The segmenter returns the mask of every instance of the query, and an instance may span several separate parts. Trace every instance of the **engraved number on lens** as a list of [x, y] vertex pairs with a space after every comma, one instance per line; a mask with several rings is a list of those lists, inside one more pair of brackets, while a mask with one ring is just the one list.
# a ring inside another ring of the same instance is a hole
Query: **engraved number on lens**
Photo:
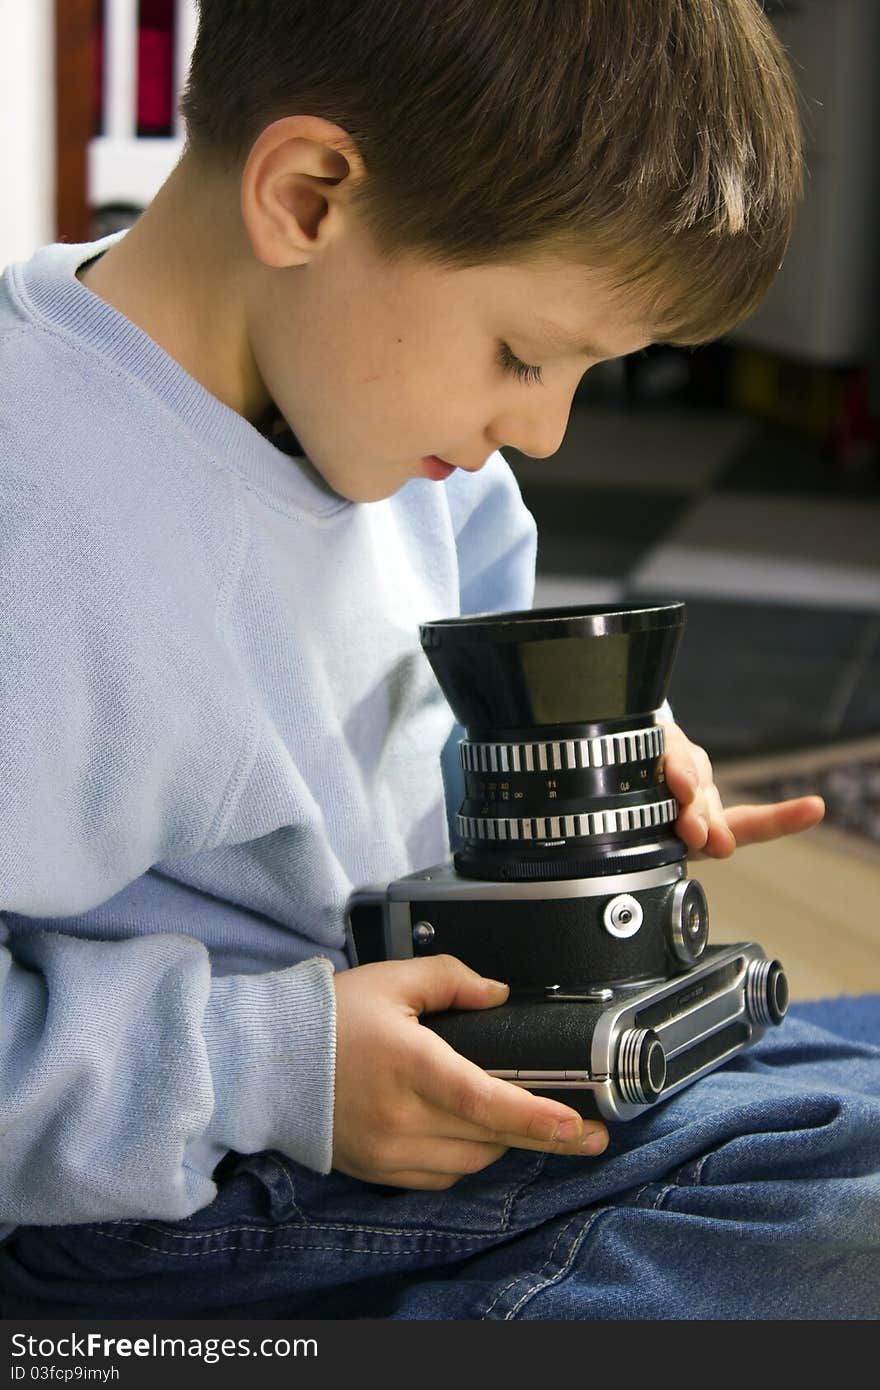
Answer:
[[627, 894], [621, 894], [610, 901], [605, 907], [603, 919], [606, 930], [615, 937], [623, 939], [636, 935], [643, 921], [643, 909], [636, 898]]

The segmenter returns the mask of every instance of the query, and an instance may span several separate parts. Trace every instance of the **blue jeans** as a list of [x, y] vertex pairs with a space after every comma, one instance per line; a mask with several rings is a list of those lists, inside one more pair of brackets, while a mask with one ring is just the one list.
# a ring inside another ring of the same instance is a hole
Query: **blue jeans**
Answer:
[[134, 1220], [69, 1227], [22, 1227], [0, 1253], [0, 1308], [6, 1318], [108, 1318], [682, 1319], [876, 1319], [880, 1305], [880, 997], [839, 1001], [839, 1024], [853, 1035], [849, 1039], [809, 1021], [825, 1006], [807, 1006], [731, 1063], [631, 1122], [613, 1127], [610, 1148], [599, 1159], [559, 1157], [512, 1149], [493, 1165], [442, 1194], [370, 1186], [337, 1173], [322, 1178], [275, 1152], [229, 1158], [222, 1167], [216, 1201], [182, 1222]]

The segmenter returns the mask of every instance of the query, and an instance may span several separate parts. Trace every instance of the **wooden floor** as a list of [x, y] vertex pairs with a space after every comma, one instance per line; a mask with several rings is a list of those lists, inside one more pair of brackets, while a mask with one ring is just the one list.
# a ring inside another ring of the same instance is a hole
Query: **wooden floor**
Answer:
[[[716, 944], [753, 939], [784, 964], [793, 999], [817, 999], [849, 994], [880, 993], [880, 854], [869, 842], [822, 825], [779, 841], [738, 849], [729, 860], [691, 860], [688, 875], [699, 880], [707, 894], [710, 912], [710, 941]], [[754, 761], [714, 769], [726, 805], [748, 799], [737, 792], [737, 783], [766, 769], [768, 773], [808, 765], [809, 753], [785, 759]]]

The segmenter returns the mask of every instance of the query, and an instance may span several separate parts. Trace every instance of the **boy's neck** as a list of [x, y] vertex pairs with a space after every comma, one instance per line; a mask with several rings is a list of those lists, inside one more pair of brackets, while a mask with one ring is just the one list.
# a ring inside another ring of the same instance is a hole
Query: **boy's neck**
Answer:
[[205, 176], [186, 154], [148, 207], [122, 239], [80, 273], [79, 279], [92, 291], [136, 324], [215, 397], [261, 428], [273, 414], [272, 404], [258, 373], [248, 337], [245, 292], [250, 250], [239, 212], [235, 177]]

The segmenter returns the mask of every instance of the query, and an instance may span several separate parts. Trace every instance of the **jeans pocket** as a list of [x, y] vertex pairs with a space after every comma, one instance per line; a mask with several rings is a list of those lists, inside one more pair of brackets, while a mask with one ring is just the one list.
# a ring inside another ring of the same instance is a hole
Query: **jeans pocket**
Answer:
[[501, 1236], [516, 1229], [520, 1201], [542, 1172], [547, 1156], [542, 1153], [511, 1149], [481, 1172], [463, 1179], [444, 1191], [418, 1190], [369, 1184], [334, 1170], [328, 1175], [317, 1174], [278, 1152], [258, 1154], [245, 1161], [245, 1167], [263, 1183], [274, 1219], [301, 1225], [315, 1234], [332, 1231], [336, 1239], [349, 1232], [379, 1236], [416, 1234], [443, 1242], [451, 1239]]

